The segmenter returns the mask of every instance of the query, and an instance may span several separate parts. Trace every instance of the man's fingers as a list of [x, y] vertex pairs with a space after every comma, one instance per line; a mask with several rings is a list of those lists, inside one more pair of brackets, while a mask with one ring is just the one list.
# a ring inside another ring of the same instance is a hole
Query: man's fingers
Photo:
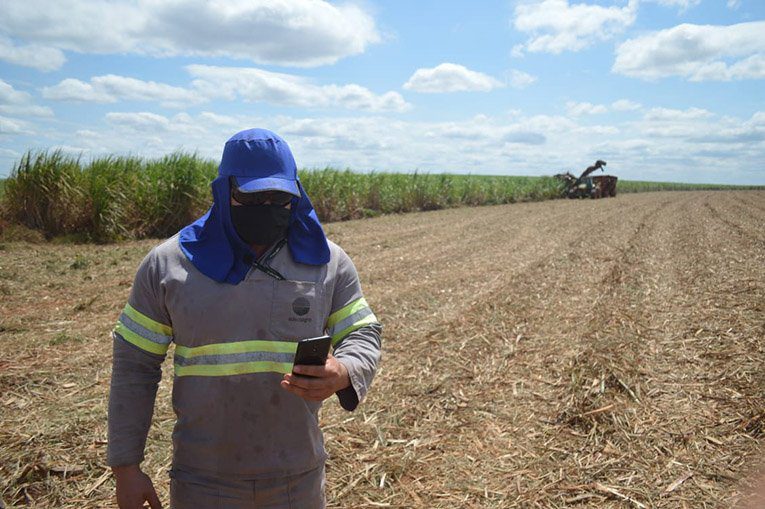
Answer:
[[288, 374], [283, 378], [292, 386], [298, 388], [307, 390], [312, 388], [313, 380], [305, 377], [295, 376]]
[[293, 371], [297, 374], [308, 376], [317, 377], [324, 377], [329, 376], [325, 365], [318, 366], [310, 365], [304, 365], [300, 364], [293, 367]]
[[312, 401], [322, 401], [332, 395], [328, 394], [326, 390], [319, 389], [309, 390], [296, 385], [284, 379], [281, 384], [284, 389], [304, 399]]
[[154, 489], [152, 489], [150, 493], [148, 495], [148, 502], [151, 509], [162, 509], [161, 503]]
[[[304, 399], [312, 401], [322, 401], [332, 396], [340, 387], [338, 380], [343, 377], [342, 373], [342, 369], [338, 370], [339, 362], [335, 358], [330, 356], [324, 366], [299, 365], [293, 366], [293, 373], [286, 373], [281, 384], [283, 388], [296, 395]], [[347, 373], [345, 377], [347, 380]]]
[[296, 376], [288, 373], [285, 378], [289, 383], [307, 390], [322, 390], [331, 387], [331, 380], [324, 378], [320, 378], [304, 376]]

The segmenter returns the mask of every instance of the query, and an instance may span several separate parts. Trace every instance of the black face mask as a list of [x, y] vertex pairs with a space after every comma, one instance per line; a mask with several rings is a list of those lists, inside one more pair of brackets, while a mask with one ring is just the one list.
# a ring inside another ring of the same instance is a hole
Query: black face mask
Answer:
[[231, 217], [234, 228], [242, 240], [246, 243], [267, 246], [286, 236], [290, 217], [290, 209], [277, 205], [267, 204], [265, 205], [230, 205]]

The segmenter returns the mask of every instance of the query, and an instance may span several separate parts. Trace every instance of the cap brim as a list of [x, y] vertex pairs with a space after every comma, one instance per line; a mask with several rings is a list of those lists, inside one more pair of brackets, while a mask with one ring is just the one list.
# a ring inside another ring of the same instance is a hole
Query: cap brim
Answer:
[[300, 198], [300, 192], [296, 181], [273, 177], [258, 178], [240, 177], [235, 177], [237, 182], [239, 191], [244, 192], [279, 191], [286, 192]]

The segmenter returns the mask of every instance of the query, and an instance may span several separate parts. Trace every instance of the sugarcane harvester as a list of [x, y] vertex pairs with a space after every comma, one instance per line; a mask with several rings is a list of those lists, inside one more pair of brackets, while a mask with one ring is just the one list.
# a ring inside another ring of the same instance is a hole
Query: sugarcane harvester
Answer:
[[616, 196], [616, 191], [617, 177], [608, 175], [591, 176], [592, 173], [599, 169], [604, 172], [603, 168], [607, 163], [602, 160], [598, 160], [591, 166], [587, 167], [581, 175], [577, 178], [569, 172], [555, 175], [555, 177], [561, 180], [564, 184], [563, 192], [565, 197], [572, 198], [593, 198], [612, 197]]

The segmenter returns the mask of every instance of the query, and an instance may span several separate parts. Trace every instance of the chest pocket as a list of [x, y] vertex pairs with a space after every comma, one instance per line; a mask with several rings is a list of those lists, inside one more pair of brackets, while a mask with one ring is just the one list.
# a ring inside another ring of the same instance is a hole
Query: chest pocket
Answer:
[[318, 336], [323, 333], [324, 323], [320, 310], [321, 287], [313, 282], [283, 280], [275, 282], [275, 287], [270, 319], [270, 331], [283, 340], [293, 341], [304, 338]]

